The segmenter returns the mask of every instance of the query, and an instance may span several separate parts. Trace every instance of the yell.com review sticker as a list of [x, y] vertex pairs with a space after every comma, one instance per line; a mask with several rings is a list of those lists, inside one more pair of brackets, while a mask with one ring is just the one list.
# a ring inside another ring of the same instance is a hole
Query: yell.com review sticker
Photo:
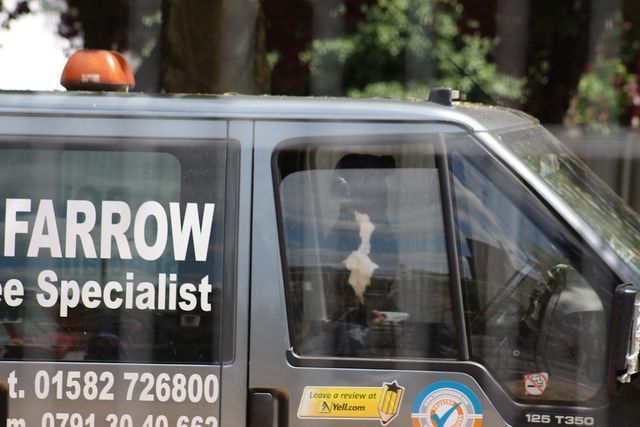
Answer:
[[386, 425], [398, 414], [404, 391], [404, 387], [398, 385], [397, 380], [390, 383], [385, 383], [380, 387], [353, 387], [345, 386], [337, 387], [315, 386], [306, 386], [303, 392], [297, 414], [298, 418], [305, 419], [332, 419], [355, 420], [379, 420], [382, 425]]

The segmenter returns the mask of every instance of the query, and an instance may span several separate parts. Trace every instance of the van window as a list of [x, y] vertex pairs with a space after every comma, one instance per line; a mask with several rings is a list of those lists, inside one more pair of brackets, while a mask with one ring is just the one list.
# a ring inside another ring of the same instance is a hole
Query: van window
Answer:
[[456, 350], [439, 182], [434, 153], [428, 140], [418, 144], [399, 141], [382, 141], [364, 146], [342, 142], [339, 146], [309, 144], [289, 145], [277, 153], [276, 163], [279, 175], [280, 221], [284, 247], [286, 282], [294, 351], [299, 355], [316, 356], [390, 358], [456, 358]]
[[[79, 145], [34, 146], [30, 149], [5, 148], [0, 151], [0, 220], [3, 260], [0, 270], [0, 358], [14, 360], [59, 360], [82, 361], [211, 363], [221, 361], [220, 331], [224, 277], [225, 199], [228, 143], [177, 141], [173, 143], [151, 144], [144, 140], [106, 143], [95, 142]], [[149, 147], [149, 151], [131, 151], [132, 146]]]
[[596, 401], [606, 397], [608, 327], [607, 322], [613, 280], [584, 246], [535, 199], [527, 190], [511, 177], [495, 174], [500, 167], [485, 155], [463, 155], [454, 152], [451, 162], [454, 176], [454, 186], [463, 272], [462, 276], [470, 334], [472, 357], [489, 367], [492, 372], [518, 400], [529, 402], [575, 402]]

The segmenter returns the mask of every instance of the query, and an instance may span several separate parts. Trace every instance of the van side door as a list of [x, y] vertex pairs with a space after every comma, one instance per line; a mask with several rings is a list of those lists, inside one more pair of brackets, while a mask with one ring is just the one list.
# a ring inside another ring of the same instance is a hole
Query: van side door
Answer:
[[[321, 422], [325, 425], [499, 426], [504, 425], [563, 425], [576, 420], [606, 426], [606, 418], [598, 408], [607, 403], [607, 351], [598, 344], [607, 341], [608, 296], [616, 281], [595, 255], [504, 166], [459, 127], [443, 124], [257, 122], [255, 152], [249, 392], [256, 398], [251, 413], [267, 425], [304, 426]], [[593, 331], [590, 337], [578, 334], [576, 328]]]

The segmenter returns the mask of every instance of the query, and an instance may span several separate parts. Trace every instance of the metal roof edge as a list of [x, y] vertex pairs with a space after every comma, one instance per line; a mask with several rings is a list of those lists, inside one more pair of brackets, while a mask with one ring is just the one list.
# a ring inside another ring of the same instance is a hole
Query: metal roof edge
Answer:
[[208, 119], [212, 118], [266, 120], [345, 120], [400, 121], [445, 121], [455, 123], [474, 131], [486, 131], [505, 127], [507, 123], [511, 126], [535, 122], [529, 115], [508, 108], [484, 106], [477, 104], [455, 104], [450, 107], [422, 101], [406, 101], [378, 99], [228, 95], [149, 95], [137, 93], [121, 94], [103, 93], [41, 92], [0, 92], [0, 115], [43, 115], [106, 116], [124, 118], [140, 118], [144, 117]]

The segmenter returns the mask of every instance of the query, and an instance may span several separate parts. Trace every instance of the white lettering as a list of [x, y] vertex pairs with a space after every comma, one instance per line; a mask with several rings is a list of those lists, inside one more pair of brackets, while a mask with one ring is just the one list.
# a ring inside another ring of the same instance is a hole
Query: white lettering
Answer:
[[[142, 260], [155, 261], [167, 254], [167, 247], [170, 236], [173, 244], [173, 256], [176, 261], [185, 261], [188, 251], [198, 261], [206, 261], [212, 232], [215, 207], [215, 203], [204, 203], [201, 213], [197, 203], [187, 203], [183, 206], [176, 202], [169, 203], [168, 216], [165, 207], [157, 201], [145, 201], [134, 213], [126, 202], [114, 200], [101, 201], [100, 212], [90, 200], [67, 200], [65, 215], [56, 214], [53, 199], [40, 199], [33, 223], [30, 218], [18, 219], [23, 214], [31, 213], [32, 200], [28, 199], [6, 199], [4, 241], [4, 255], [8, 257], [16, 256], [17, 235], [30, 235], [26, 257], [43, 257], [43, 250], [47, 250], [52, 258], [75, 258], [81, 254], [88, 259], [132, 259], [132, 249]], [[59, 227], [58, 218], [64, 218], [63, 222]], [[65, 235], [60, 239], [60, 231]]]
[[134, 275], [132, 272], [128, 272], [127, 274], [126, 272], [125, 293], [125, 309], [129, 309], [133, 308], [133, 290], [134, 288], [133, 283]]
[[36, 298], [40, 306], [45, 307], [53, 307], [56, 303], [58, 299], [58, 291], [56, 286], [51, 282], [56, 282], [58, 278], [56, 273], [51, 270], [43, 270], [38, 276], [37, 282], [39, 288], [45, 292], [48, 296], [41, 293], [37, 294]]
[[49, 249], [52, 257], [61, 259], [62, 255], [54, 208], [52, 200], [44, 199], [40, 201], [32, 233], [27, 254], [28, 257], [37, 257], [40, 249]]
[[184, 311], [191, 311], [195, 309], [197, 305], [197, 299], [194, 293], [196, 290], [196, 285], [189, 283], [184, 283], [180, 288], [179, 292], [180, 296], [183, 300], [179, 304], [180, 309]]
[[[97, 258], [95, 246], [90, 233], [95, 226], [96, 220], [96, 213], [95, 206], [90, 201], [84, 200], [67, 200], [65, 251], [65, 258], [72, 258], [76, 257], [76, 242], [79, 237], [86, 258]], [[84, 221], [79, 221], [79, 214], [84, 215]]]
[[176, 308], [176, 297], [177, 285], [176, 283], [177, 279], [177, 275], [175, 274], [170, 274], [169, 277], [169, 285], [168, 283], [169, 289], [168, 299], [169, 301], [169, 305], [168, 309], [171, 310], [175, 310]]
[[[103, 259], [110, 259], [112, 254], [111, 241], [115, 240], [121, 259], [131, 259], [132, 257], [127, 238], [125, 234], [129, 227], [131, 222], [131, 212], [127, 203], [120, 201], [102, 201], [101, 231], [100, 257]], [[114, 222], [114, 216], [119, 216], [119, 222]]]
[[[151, 261], [159, 259], [162, 255], [166, 246], [168, 238], [168, 223], [165, 211], [160, 203], [153, 201], [149, 201], [142, 204], [137, 211], [134, 224], [134, 240], [136, 249], [138, 253], [143, 259]], [[156, 226], [155, 243], [148, 245], [145, 237], [147, 220], [152, 216], [155, 220]]]
[[151, 310], [155, 309], [155, 288], [153, 284], [148, 282], [142, 282], [138, 284], [137, 289], [139, 293], [136, 297], [136, 307], [141, 310]]
[[170, 203], [170, 212], [175, 260], [181, 261], [185, 260], [190, 234], [193, 239], [194, 252], [196, 261], [206, 261], [208, 250], [209, 240], [211, 233], [215, 204], [205, 202], [202, 225], [200, 225], [197, 203], [187, 203], [185, 211], [184, 219], [181, 223], [180, 216], [180, 203]]
[[[124, 283], [117, 281], [108, 281], [104, 286], [94, 280], [88, 280], [81, 285], [75, 280], [58, 280], [58, 276], [53, 270], [43, 270], [38, 277], [38, 286], [40, 290], [36, 296], [38, 303], [43, 307], [49, 308], [58, 305], [60, 317], [67, 317], [71, 309], [78, 307], [82, 304], [86, 309], [96, 309], [103, 304], [107, 309], [144, 310], [154, 310], [160, 307], [162, 301], [158, 292], [159, 284], [166, 280], [167, 273], [160, 273], [157, 277], [157, 283], [147, 281], [135, 282], [133, 272], [125, 272], [126, 281]], [[177, 283], [176, 274], [170, 272], [168, 286], [170, 291], [165, 294], [167, 310], [174, 311], [178, 309], [185, 311], [192, 311], [198, 308], [203, 311], [211, 311], [212, 307], [210, 301], [213, 287], [209, 282], [209, 275], [202, 277], [198, 285], [191, 283]], [[16, 279], [9, 280], [4, 288], [5, 297], [8, 305], [16, 306], [23, 302], [24, 290], [21, 282]], [[3, 290], [0, 285], [0, 296]]]
[[6, 302], [8, 306], [13, 307], [17, 307], [22, 304], [24, 295], [24, 289], [23, 285], [21, 281], [17, 279], [11, 279], [6, 282], [2, 293]]
[[159, 273], [158, 286], [158, 309], [163, 310], [166, 308], [166, 274], [162, 273], [160, 275]]
[[77, 282], [73, 280], [62, 280], [60, 288], [60, 317], [68, 317], [68, 309], [77, 307], [77, 306], [80, 301], [80, 290], [79, 286]]
[[21, 212], [25, 213], [31, 210], [31, 199], [6, 199], [5, 226], [4, 256], [9, 257], [15, 256], [15, 244], [16, 234], [28, 234], [28, 221], [17, 221], [17, 213]]
[[100, 300], [102, 291], [100, 286], [98, 282], [94, 281], [87, 281], [82, 288], [82, 294], [81, 296], [82, 300], [82, 304], [87, 308], [91, 309], [96, 308], [100, 306]]
[[208, 312], [212, 310], [211, 304], [208, 299], [208, 298], [212, 291], [212, 285], [208, 281], [208, 275], [203, 277], [198, 287], [198, 290], [200, 294], [200, 306], [203, 311]]
[[123, 288], [121, 284], [114, 281], [110, 281], [105, 285], [104, 290], [104, 297], [103, 297], [106, 307], [112, 309], [117, 309], [121, 307], [123, 301], [122, 298], [118, 297], [114, 299], [111, 298], [111, 293], [114, 291], [118, 292], [122, 292]]

